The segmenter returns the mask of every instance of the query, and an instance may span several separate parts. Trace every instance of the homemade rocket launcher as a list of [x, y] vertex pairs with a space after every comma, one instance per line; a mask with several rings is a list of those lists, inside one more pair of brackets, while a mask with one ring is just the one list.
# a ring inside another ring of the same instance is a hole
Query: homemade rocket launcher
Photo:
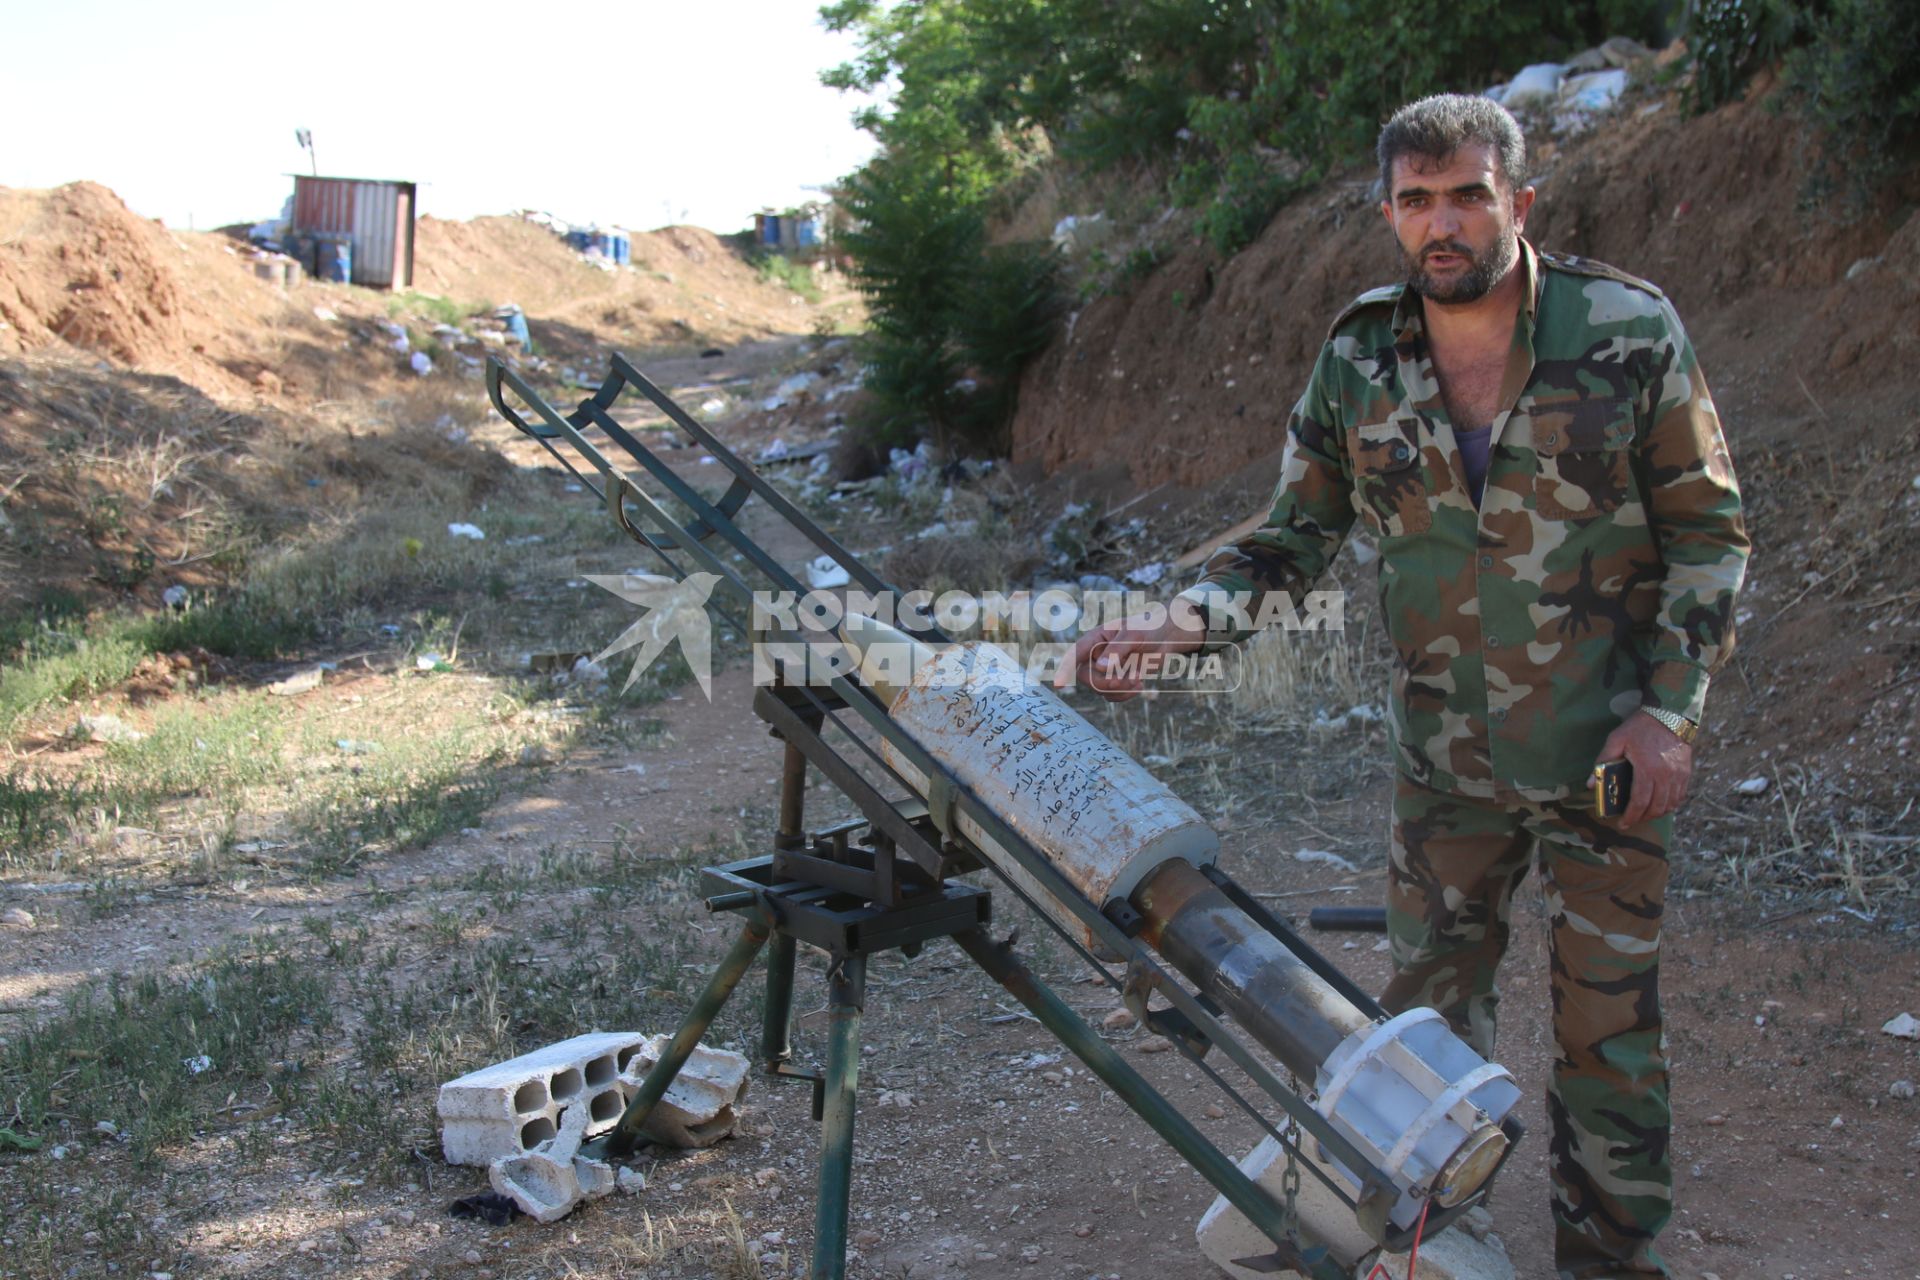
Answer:
[[[708, 603], [758, 643], [834, 645], [842, 659], [829, 679], [777, 679], [757, 690], [753, 710], [785, 744], [777, 826], [766, 855], [703, 870], [709, 910], [737, 915], [742, 931], [614, 1129], [582, 1153], [623, 1158], [639, 1145], [649, 1114], [762, 950], [768, 953], [761, 1064], [769, 1076], [812, 1082], [814, 1118], [821, 1124], [812, 1278], [843, 1277], [867, 957], [948, 936], [1220, 1193], [1205, 1223], [1232, 1218], [1222, 1239], [1261, 1242], [1245, 1255], [1215, 1258], [1254, 1274], [1293, 1270], [1323, 1280], [1349, 1277], [1380, 1248], [1399, 1252], [1481, 1201], [1520, 1133], [1513, 1076], [1481, 1058], [1428, 1009], [1391, 1016], [1217, 867], [1218, 837], [1192, 808], [991, 643], [952, 643], [937, 630], [849, 616], [835, 635], [779, 632], [779, 619], [751, 613], [755, 589], [805, 597], [809, 588], [742, 527], [743, 512], [836, 563], [857, 589], [883, 599], [899, 594], [617, 354], [601, 387], [564, 416], [497, 360], [486, 367], [489, 398], [510, 424], [541, 442], [677, 580], [699, 571], [718, 578]], [[983, 867], [1028, 905], [1116, 990], [1146, 1029], [1165, 1037], [1265, 1133], [1259, 1147], [1236, 1163], [1019, 960], [1013, 940], [989, 937], [990, 892], [957, 878]], [[626, 390], [642, 396], [716, 462], [726, 490], [709, 499], [613, 415]], [[828, 1042], [823, 1074], [795, 1066], [790, 1036], [798, 941], [827, 952]], [[813, 831], [803, 821], [808, 769], [835, 786], [862, 817]], [[609, 444], [645, 474], [614, 463]]]

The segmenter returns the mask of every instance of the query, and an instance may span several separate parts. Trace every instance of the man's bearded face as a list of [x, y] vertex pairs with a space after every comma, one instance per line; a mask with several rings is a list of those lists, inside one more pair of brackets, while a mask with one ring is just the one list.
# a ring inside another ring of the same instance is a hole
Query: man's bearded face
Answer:
[[1519, 229], [1514, 199], [1490, 146], [1469, 143], [1441, 160], [1418, 156], [1396, 157], [1388, 215], [1399, 241], [1411, 289], [1425, 299], [1442, 304], [1466, 304], [1480, 299], [1505, 277], [1517, 262]]

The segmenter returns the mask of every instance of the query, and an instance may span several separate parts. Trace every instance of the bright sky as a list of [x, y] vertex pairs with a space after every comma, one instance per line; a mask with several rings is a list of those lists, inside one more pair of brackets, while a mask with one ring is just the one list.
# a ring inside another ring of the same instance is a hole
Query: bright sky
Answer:
[[312, 130], [320, 174], [418, 181], [421, 212], [453, 219], [533, 207], [572, 221], [650, 228], [682, 220], [727, 233], [748, 226], [756, 209], [801, 203], [866, 160], [873, 144], [849, 122], [860, 100], [819, 85], [819, 71], [850, 56], [851, 41], [821, 29], [812, 0], [554, 0], [532, 3], [335, 0], [312, 4], [210, 0], [66, 0], [10, 6], [0, 47], [0, 77], [10, 106], [0, 117], [0, 186], [40, 188], [88, 178], [112, 187], [139, 214], [199, 229], [275, 216], [308, 159], [294, 141], [297, 126]]

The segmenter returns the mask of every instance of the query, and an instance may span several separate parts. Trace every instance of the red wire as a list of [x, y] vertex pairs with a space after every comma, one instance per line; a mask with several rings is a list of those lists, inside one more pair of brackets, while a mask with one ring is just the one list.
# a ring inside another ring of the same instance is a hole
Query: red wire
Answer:
[[[1423, 1202], [1420, 1216], [1417, 1222], [1410, 1253], [1406, 1280], [1414, 1280], [1420, 1244], [1428, 1211], [1431, 1205], [1431, 1197]], [[1377, 1262], [1368, 1275], [1365, 1280], [1377, 1280], [1388, 1275], [1384, 1262]]]

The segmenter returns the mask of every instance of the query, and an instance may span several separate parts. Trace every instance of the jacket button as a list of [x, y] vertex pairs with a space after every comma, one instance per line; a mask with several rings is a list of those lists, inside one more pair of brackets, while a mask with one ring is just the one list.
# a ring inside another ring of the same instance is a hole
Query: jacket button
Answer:
[[1498, 649], [1500, 646], [1500, 641], [1498, 637], [1492, 636], [1487, 636], [1484, 640], [1484, 647], [1491, 649]]
[[1491, 569], [1494, 565], [1494, 558], [1490, 555], [1482, 555], [1479, 559], [1479, 567], [1483, 569]]
[[1557, 433], [1549, 433], [1545, 439], [1545, 443], [1550, 446], [1558, 444], [1559, 440]]
[[1500, 708], [1491, 711], [1491, 718], [1495, 723], [1503, 722], [1507, 717], [1507, 708]]

